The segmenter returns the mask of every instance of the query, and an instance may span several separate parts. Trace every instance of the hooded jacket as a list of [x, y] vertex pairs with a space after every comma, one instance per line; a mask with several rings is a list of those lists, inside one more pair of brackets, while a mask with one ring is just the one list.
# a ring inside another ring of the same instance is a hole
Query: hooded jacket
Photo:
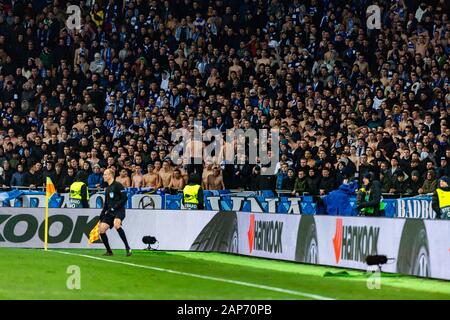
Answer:
[[354, 195], [358, 185], [356, 181], [351, 182], [353, 183], [348, 184], [344, 184], [340, 185], [338, 189], [330, 192], [330, 193], [322, 199], [326, 207], [326, 211], [328, 215], [338, 215], [349, 216], [356, 215], [356, 213], [350, 204], [350, 197]]
[[[419, 192], [418, 191], [421, 187], [423, 185], [423, 181], [418, 171], [414, 171], [411, 173], [411, 177], [409, 180], [409, 184], [408, 193], [409, 193], [413, 196], [418, 195]], [[412, 179], [415, 175], [416, 176], [418, 177], [417, 181], [415, 181]]]
[[437, 184], [437, 182], [435, 178], [435, 173], [433, 170], [429, 170], [430, 173], [431, 171], [432, 179], [426, 179], [423, 184], [422, 187], [424, 195], [425, 194], [432, 193], [436, 190]]

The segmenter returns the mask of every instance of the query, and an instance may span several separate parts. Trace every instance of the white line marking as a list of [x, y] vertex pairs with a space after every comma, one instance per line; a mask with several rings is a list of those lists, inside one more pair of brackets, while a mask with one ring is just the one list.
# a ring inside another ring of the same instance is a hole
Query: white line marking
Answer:
[[68, 252], [55, 250], [50, 250], [47, 252], [54, 252], [63, 254], [83, 257], [101, 261], [141, 268], [164, 272], [186, 276], [215, 281], [228, 283], [250, 287], [266, 290], [310, 298], [320, 300], [335, 300], [332, 298], [326, 297], [324, 296], [296, 291], [280, 288], [246, 282], [215, 277], [196, 274], [155, 267], [145, 265], [141, 265], [122, 261], [111, 260], [103, 258], [82, 254]]

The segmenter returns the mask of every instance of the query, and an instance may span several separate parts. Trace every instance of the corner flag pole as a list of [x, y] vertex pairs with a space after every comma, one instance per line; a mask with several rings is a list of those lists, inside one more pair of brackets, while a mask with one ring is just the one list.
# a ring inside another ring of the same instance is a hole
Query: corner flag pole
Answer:
[[48, 249], [48, 237], [49, 221], [48, 223], [49, 217], [49, 213], [48, 215], [49, 209], [49, 200], [51, 196], [55, 193], [56, 193], [56, 190], [54, 185], [49, 176], [46, 180], [45, 190], [46, 194], [45, 209], [45, 220], [44, 241], [44, 250], [47, 251]]
[[44, 238], [44, 250], [47, 251], [48, 249], [48, 220], [49, 214], [48, 216], [49, 207], [48, 202], [49, 204], [49, 198], [47, 195], [47, 193], [49, 185], [47, 183], [46, 186], [46, 198], [45, 215], [45, 219]]

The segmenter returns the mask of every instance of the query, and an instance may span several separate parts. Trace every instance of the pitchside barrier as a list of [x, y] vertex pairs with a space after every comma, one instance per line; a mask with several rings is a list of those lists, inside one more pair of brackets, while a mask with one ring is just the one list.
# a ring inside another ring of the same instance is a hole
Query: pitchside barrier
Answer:
[[[148, 235], [154, 236], [158, 241], [158, 250], [209, 251], [225, 252], [251, 256], [365, 270], [368, 269], [365, 260], [367, 255], [384, 255], [395, 260], [382, 267], [382, 271], [450, 280], [450, 221], [392, 218], [347, 217], [308, 215], [266, 214], [227, 211], [141, 210], [130, 209], [123, 224], [130, 244], [133, 249], [143, 249], [147, 247], [142, 242], [142, 237]], [[51, 209], [49, 221], [49, 248], [104, 248], [101, 243], [88, 244], [88, 234], [97, 222], [100, 209]], [[37, 208], [0, 208], [0, 247], [43, 248], [44, 210]], [[110, 245], [117, 250], [124, 246], [117, 233], [113, 229], [109, 233]]]
[[[300, 197], [276, 196], [271, 191], [249, 192], [250, 191], [233, 193], [227, 190], [219, 191], [205, 191], [205, 209], [216, 211], [236, 211], [262, 213], [317, 214], [327, 214], [327, 211], [319, 197], [305, 196]], [[386, 206], [385, 211], [387, 217], [434, 219], [436, 215], [432, 208], [430, 196], [418, 196], [420, 197], [393, 199], [384, 199]], [[149, 210], [160, 209], [176, 210], [183, 209], [181, 202], [181, 195], [157, 194], [155, 190], [137, 189], [128, 189], [128, 208]], [[15, 191], [0, 193], [0, 206], [9, 207], [45, 208], [45, 192], [13, 190]], [[70, 208], [69, 193], [54, 194], [49, 202], [49, 208]], [[90, 208], [103, 208], [104, 192], [92, 193], [89, 202]], [[334, 215], [357, 216], [355, 197], [350, 197], [350, 208], [344, 212], [333, 214]]]

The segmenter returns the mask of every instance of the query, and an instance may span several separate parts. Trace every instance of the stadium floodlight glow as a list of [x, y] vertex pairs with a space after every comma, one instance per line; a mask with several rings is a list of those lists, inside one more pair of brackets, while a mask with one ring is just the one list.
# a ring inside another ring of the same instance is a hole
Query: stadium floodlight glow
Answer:
[[151, 245], [158, 243], [159, 245], [159, 242], [155, 237], [151, 236], [144, 236], [142, 239], [142, 241], [143, 243], [148, 245], [149, 246], [145, 249], [148, 250], [156, 250], [156, 248], [152, 248]]

